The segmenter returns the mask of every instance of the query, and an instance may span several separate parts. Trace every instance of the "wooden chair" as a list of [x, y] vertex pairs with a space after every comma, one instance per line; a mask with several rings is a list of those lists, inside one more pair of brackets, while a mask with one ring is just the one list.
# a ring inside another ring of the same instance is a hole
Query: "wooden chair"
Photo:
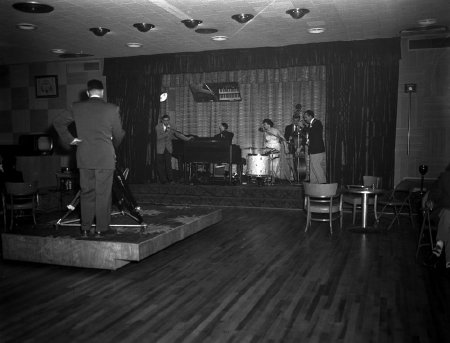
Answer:
[[[354, 194], [343, 194], [343, 203], [352, 204], [352, 223], [355, 224], [356, 220], [356, 216], [357, 210], [361, 208], [361, 203], [362, 199], [360, 195]], [[382, 179], [381, 177], [373, 176], [363, 176], [363, 186], [367, 187], [371, 187], [380, 188]], [[368, 198], [368, 206], [373, 206], [375, 218], [377, 221], [377, 202], [379, 196], [375, 195]]]
[[324, 184], [314, 184], [303, 182], [305, 198], [305, 210], [307, 213], [307, 220], [305, 229], [305, 233], [311, 225], [311, 221], [328, 221], [330, 228], [330, 234], [332, 234], [332, 222], [335, 220], [340, 219], [340, 227], [342, 227], [343, 214], [342, 203], [342, 195], [337, 191], [338, 187], [338, 183]]
[[36, 224], [36, 219], [35, 215], [38, 202], [38, 197], [37, 186], [35, 183], [17, 182], [5, 182], [6, 193], [3, 200], [5, 205], [4, 217], [5, 227], [6, 225], [6, 212], [9, 211], [10, 213], [10, 230], [12, 230], [16, 213], [18, 212], [20, 214], [16, 217], [26, 216], [25, 211], [31, 211], [28, 215], [32, 217], [34, 224]]

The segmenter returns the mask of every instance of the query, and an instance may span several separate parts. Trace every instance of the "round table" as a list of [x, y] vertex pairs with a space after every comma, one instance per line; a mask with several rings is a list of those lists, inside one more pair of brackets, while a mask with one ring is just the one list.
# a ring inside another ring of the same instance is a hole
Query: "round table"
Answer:
[[368, 199], [370, 195], [376, 195], [380, 194], [384, 192], [382, 189], [378, 189], [370, 187], [351, 185], [353, 186], [347, 186], [346, 192], [354, 194], [361, 194], [361, 207], [362, 217], [360, 226], [354, 226], [350, 228], [351, 231], [360, 232], [372, 232], [376, 231], [376, 228], [371, 226], [371, 227], [367, 226], [367, 211]]

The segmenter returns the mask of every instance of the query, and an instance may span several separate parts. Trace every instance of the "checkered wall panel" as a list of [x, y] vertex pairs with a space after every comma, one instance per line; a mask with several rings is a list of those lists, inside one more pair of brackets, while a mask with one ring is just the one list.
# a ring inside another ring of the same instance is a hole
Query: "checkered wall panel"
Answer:
[[[53, 119], [63, 110], [70, 106], [73, 101], [79, 101], [86, 88], [86, 84], [89, 79], [96, 78], [103, 80], [102, 71], [102, 61], [72, 61], [68, 62], [54, 62], [4, 66], [0, 67], [0, 145], [17, 144], [19, 136], [23, 134], [46, 132], [51, 128]], [[36, 98], [35, 77], [47, 75], [56, 75], [58, 83], [58, 96], [49, 98]]]

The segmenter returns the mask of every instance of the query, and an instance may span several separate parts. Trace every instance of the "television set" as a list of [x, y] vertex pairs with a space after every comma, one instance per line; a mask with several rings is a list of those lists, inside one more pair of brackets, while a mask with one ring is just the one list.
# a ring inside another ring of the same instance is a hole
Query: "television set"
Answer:
[[27, 134], [19, 136], [19, 142], [20, 150], [22, 155], [30, 156], [39, 155], [48, 155], [52, 154], [53, 150], [53, 139], [50, 134], [42, 133], [37, 133], [33, 134]]

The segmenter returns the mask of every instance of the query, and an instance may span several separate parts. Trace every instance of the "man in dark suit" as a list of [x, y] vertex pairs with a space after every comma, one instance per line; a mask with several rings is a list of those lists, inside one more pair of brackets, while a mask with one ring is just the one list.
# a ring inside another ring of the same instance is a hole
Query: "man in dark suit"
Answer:
[[[125, 132], [123, 131], [118, 106], [108, 103], [103, 100], [104, 91], [102, 82], [98, 80], [90, 80], [87, 84], [87, 94], [89, 98], [87, 101], [75, 102], [70, 109], [64, 111], [54, 119], [53, 124], [61, 139], [66, 143], [77, 147], [76, 156], [80, 176], [81, 228], [82, 235], [86, 238], [95, 218], [96, 225], [95, 231], [98, 236], [109, 229], [111, 210], [111, 196], [114, 171], [116, 167], [116, 160], [115, 149], [123, 139]], [[68, 129], [69, 125], [74, 122], [78, 137], [74, 137]]]
[[320, 120], [316, 119], [313, 110], [308, 110], [304, 112], [304, 120], [309, 124], [309, 128], [307, 130], [307, 137], [308, 151], [310, 158], [310, 183], [326, 183], [326, 179], [325, 168], [326, 162], [325, 147], [323, 139], [323, 126]]
[[172, 144], [172, 140], [178, 138], [187, 141], [194, 138], [192, 137], [187, 137], [177, 130], [170, 122], [170, 117], [167, 115], [163, 115], [159, 124], [155, 126], [156, 136], [156, 144], [157, 154], [156, 158], [157, 166], [157, 171], [159, 179], [159, 182], [163, 184], [168, 183], [173, 183], [173, 175], [171, 161], [173, 149]]
[[225, 140], [229, 142], [231, 145], [232, 140], [234, 136], [234, 133], [228, 131], [228, 124], [226, 123], [222, 123], [219, 125], [219, 129], [220, 133], [214, 136], [215, 139], [221, 140]]

